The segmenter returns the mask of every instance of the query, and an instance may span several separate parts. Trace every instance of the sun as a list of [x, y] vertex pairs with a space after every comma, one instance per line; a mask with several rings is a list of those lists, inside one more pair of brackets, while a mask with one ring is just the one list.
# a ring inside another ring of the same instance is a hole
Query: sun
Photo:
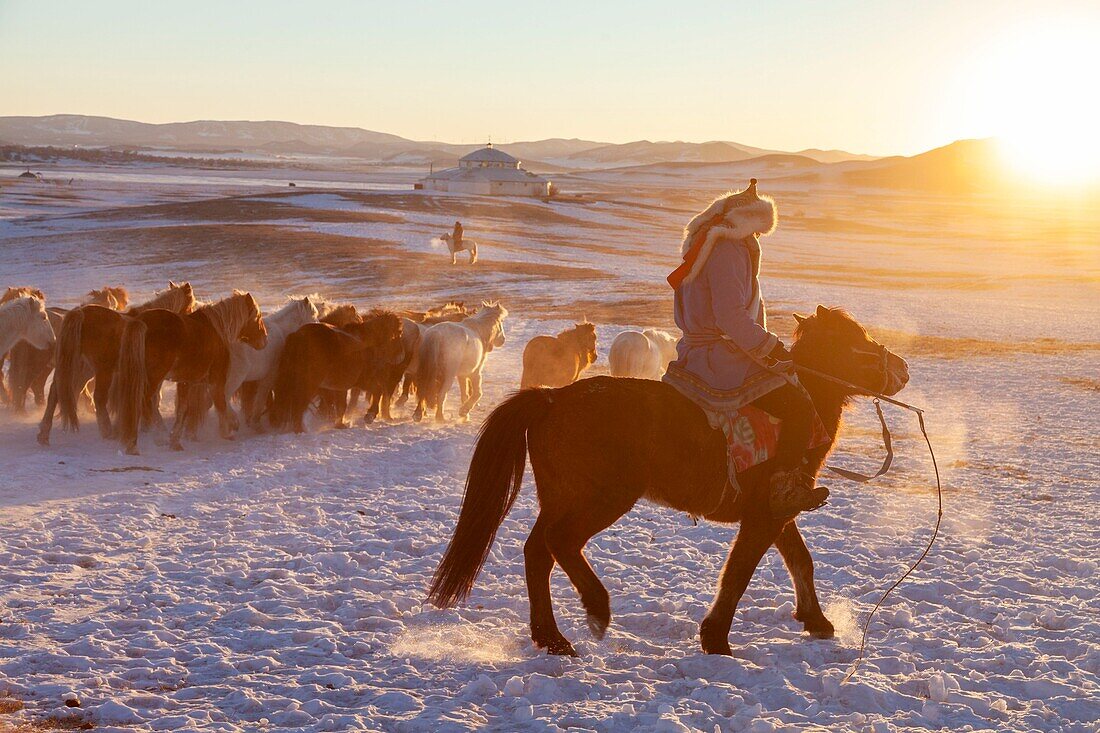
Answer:
[[1100, 97], [1096, 75], [1100, 68], [1100, 15], [1087, 18], [1067, 19], [1020, 28], [986, 46], [974, 80], [970, 101], [972, 107], [981, 118], [981, 126], [998, 138], [1006, 167], [1021, 176], [1047, 184], [1068, 186], [1084, 183], [1100, 183]]

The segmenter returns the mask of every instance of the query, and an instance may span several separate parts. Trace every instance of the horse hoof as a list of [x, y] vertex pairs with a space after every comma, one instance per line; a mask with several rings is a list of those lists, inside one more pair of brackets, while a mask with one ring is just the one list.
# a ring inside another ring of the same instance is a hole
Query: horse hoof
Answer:
[[577, 657], [579, 656], [572, 645], [568, 640], [563, 639], [553, 641], [547, 645], [547, 653], [551, 655]]
[[835, 630], [833, 625], [825, 617], [819, 619], [803, 622], [804, 631], [808, 633], [811, 637], [818, 639], [832, 639], [835, 635]]
[[609, 623], [609, 619], [596, 616], [597, 615], [589, 614], [586, 616], [588, 628], [595, 639], [600, 640], [604, 638], [607, 627]]
[[364, 424], [370, 424], [374, 422], [376, 418], [374, 415], [366, 414], [363, 418]]
[[181, 452], [184, 450], [182, 445], [179, 442], [169, 444], [170, 450], [177, 452]]
[[700, 629], [700, 640], [702, 651], [706, 654], [732, 656], [732, 650], [728, 641], [728, 630], [724, 633], [720, 634], [710, 628], [705, 619]]
[[37, 435], [37, 441], [41, 446], [45, 447], [49, 447], [50, 443], [49, 441], [49, 437], [41, 434]]
[[136, 456], [140, 455], [140, 453], [136, 446], [129, 446], [125, 449], [124, 454], [132, 456]]

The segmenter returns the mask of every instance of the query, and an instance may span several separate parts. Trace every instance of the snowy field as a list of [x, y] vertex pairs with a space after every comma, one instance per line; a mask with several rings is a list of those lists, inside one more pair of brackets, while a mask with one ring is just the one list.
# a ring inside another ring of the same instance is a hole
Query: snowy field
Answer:
[[[135, 182], [104, 171], [60, 188], [0, 180], [0, 285], [38, 285], [56, 305], [71, 305], [89, 288], [122, 282], [140, 299], [171, 279], [192, 281], [200, 298], [215, 299], [240, 286], [274, 309], [286, 294], [316, 291], [365, 306], [424, 307], [450, 299], [501, 298], [510, 310], [506, 346], [489, 357], [485, 395], [470, 424], [414, 425], [403, 411], [395, 424], [219, 440], [212, 432], [179, 455], [143, 439], [141, 457], [125, 457], [88, 427], [76, 435], [57, 431], [48, 450], [34, 443], [36, 416], [0, 416], [0, 728], [47, 730], [86, 723], [98, 730], [524, 730], [662, 731], [897, 730], [1100, 730], [1100, 338], [1100, 226], [1094, 210], [998, 204], [761, 184], [780, 202], [780, 230], [766, 242], [764, 281], [779, 332], [818, 303], [846, 306], [881, 340], [909, 360], [912, 380], [900, 397], [925, 407], [945, 482], [943, 537], [914, 578], [897, 590], [872, 624], [866, 662], [851, 682], [840, 682], [858, 653], [859, 626], [875, 600], [926, 544], [937, 509], [930, 464], [912, 416], [890, 409], [897, 457], [893, 473], [868, 487], [835, 482], [831, 505], [798, 521], [816, 562], [817, 586], [838, 638], [811, 640], [791, 618], [793, 591], [777, 552], [765, 556], [733, 621], [731, 659], [700, 655], [696, 634], [735, 527], [700, 524], [669, 510], [643, 505], [590, 543], [588, 557], [612, 595], [612, 624], [603, 642], [589, 638], [579, 600], [561, 572], [551, 582], [559, 623], [581, 658], [549, 658], [529, 644], [521, 546], [538, 510], [529, 479], [467, 604], [445, 612], [423, 605], [426, 588], [455, 523], [477, 423], [519, 382], [521, 347], [535, 334], [556, 332], [584, 316], [600, 324], [598, 373], [606, 371], [606, 346], [626, 326], [670, 324], [670, 297], [662, 279], [675, 263], [679, 229], [722, 185], [705, 180], [671, 189], [665, 180], [585, 177], [565, 184], [582, 195], [556, 204], [302, 185], [292, 193], [247, 180], [205, 187], [164, 170]], [[833, 462], [866, 471], [881, 459], [873, 410], [862, 401], [853, 407]], [[448, 255], [430, 243], [457, 218], [481, 245], [479, 265], [450, 267]]]

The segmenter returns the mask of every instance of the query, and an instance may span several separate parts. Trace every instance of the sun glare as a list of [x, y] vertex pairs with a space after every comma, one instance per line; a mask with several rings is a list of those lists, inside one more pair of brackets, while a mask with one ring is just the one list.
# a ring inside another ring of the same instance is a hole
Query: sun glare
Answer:
[[1097, 94], [1094, 75], [1100, 68], [1100, 28], [1092, 17], [1091, 22], [1061, 23], [1020, 29], [997, 42], [984, 53], [971, 98], [982, 128], [988, 130], [999, 139], [1006, 165], [1019, 174], [1049, 184], [1069, 185], [1100, 181], [1100, 98]]

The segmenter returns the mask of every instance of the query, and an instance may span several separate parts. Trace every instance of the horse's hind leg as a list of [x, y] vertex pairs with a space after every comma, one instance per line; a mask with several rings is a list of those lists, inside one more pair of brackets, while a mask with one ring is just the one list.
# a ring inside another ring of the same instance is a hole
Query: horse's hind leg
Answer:
[[57, 407], [58, 397], [58, 386], [55, 379], [51, 384], [47, 397], [47, 401], [37, 436], [37, 440], [40, 445], [48, 446], [53, 419]]
[[796, 596], [796, 607], [793, 615], [795, 619], [803, 623], [805, 631], [817, 638], [833, 638], [835, 631], [833, 625], [824, 615], [819, 603], [814, 584], [813, 560], [794, 522], [786, 523], [775, 543], [791, 576]]
[[546, 532], [547, 543], [554, 558], [565, 572], [577, 591], [586, 610], [588, 627], [595, 638], [602, 639], [610, 620], [610, 601], [608, 593], [583, 554], [583, 548], [591, 537], [610, 526], [630, 509], [628, 505], [597, 509], [589, 506], [590, 511], [556, 522]]
[[735, 610], [755, 570], [766, 551], [775, 541], [782, 527], [779, 523], [769, 518], [755, 516], [751, 518], [744, 518], [721, 572], [716, 596], [699, 630], [703, 653], [731, 655], [728, 638]]
[[525, 574], [530, 606], [530, 616], [531, 638], [535, 645], [555, 655], [577, 656], [572, 644], [563, 636], [558, 628], [554, 617], [550, 589], [550, 577], [555, 561], [547, 542], [546, 532], [547, 522], [544, 515], [540, 514], [524, 546]]

